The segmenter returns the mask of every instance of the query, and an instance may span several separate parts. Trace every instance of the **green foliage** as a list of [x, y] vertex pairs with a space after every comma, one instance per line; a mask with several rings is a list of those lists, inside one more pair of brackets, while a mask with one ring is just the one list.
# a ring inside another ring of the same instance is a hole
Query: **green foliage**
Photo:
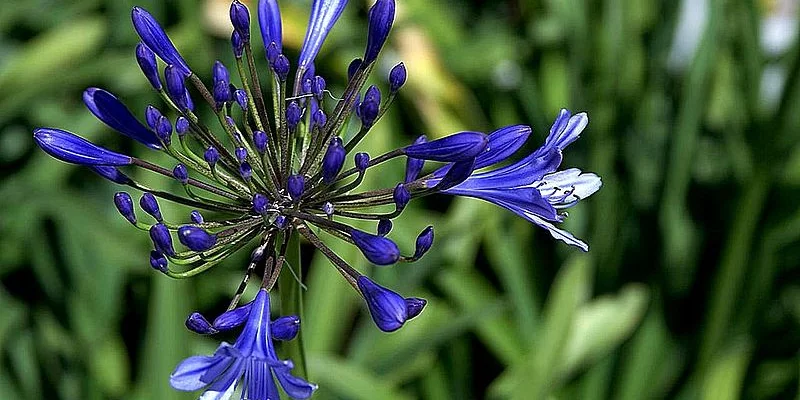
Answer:
[[[565, 165], [599, 173], [604, 183], [601, 191], [571, 211], [566, 227], [592, 246], [586, 255], [555, 241], [545, 232], [493, 206], [464, 198], [445, 203], [441, 197], [411, 204], [391, 235], [409, 253], [416, 234], [430, 223], [437, 227], [435, 248], [418, 263], [371, 270], [356, 249], [327, 236], [334, 251], [384, 285], [430, 301], [424, 313], [394, 334], [383, 334], [372, 325], [363, 302], [320, 254], [307, 263], [303, 335], [310, 379], [320, 384], [318, 399], [508, 398], [521, 399], [758, 399], [798, 397], [800, 330], [800, 213], [796, 202], [800, 181], [800, 49], [796, 43], [782, 55], [768, 55], [759, 47], [759, 25], [771, 2], [712, 0], [696, 52], [676, 64], [672, 56], [680, 13], [679, 2], [651, 0], [457, 2], [453, 0], [398, 0], [401, 15], [378, 74], [387, 73], [394, 59], [404, 60], [411, 78], [391, 110], [361, 147], [374, 155], [408, 141], [421, 132], [435, 137], [466, 128], [488, 131], [508, 123], [527, 123], [535, 128], [529, 151], [542, 140], [559, 107], [588, 111], [591, 121], [582, 138], [565, 153]], [[116, 188], [86, 170], [55, 161], [34, 148], [30, 131], [37, 126], [63, 127], [115, 149], [146, 153], [96, 122], [79, 101], [84, 87], [102, 86], [118, 94], [134, 111], [159, 101], [137, 69], [133, 54], [136, 38], [127, 16], [133, 2], [105, 0], [54, 2], [34, 0], [0, 6], [0, 355], [0, 399], [190, 399], [193, 395], [172, 391], [166, 378], [180, 360], [191, 354], [212, 352], [220, 338], [197, 337], [182, 326], [190, 311], [222, 312], [242, 275], [246, 254], [238, 254], [219, 267], [189, 281], [173, 281], [149, 269], [147, 236], [124, 222], [110, 202]], [[215, 31], [196, 1], [138, 2], [162, 18], [183, 55], [206, 78], [214, 59], [231, 60], [224, 29]], [[364, 1], [355, 1], [325, 45], [318, 65], [336, 94], [341, 88], [348, 60], [362, 53]], [[289, 53], [295, 56], [307, 18], [305, 2], [282, 2]], [[764, 100], [761, 73], [777, 65], [787, 74], [773, 101]], [[395, 163], [367, 179], [372, 187], [401, 179], [403, 163]], [[163, 212], [175, 220], [188, 218], [188, 210], [163, 203]], [[171, 185], [139, 171], [136, 177], [155, 185]]]

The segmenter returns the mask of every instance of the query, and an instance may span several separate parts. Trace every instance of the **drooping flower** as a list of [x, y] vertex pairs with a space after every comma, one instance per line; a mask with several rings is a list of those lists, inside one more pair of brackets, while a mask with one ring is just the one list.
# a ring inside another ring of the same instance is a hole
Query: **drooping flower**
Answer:
[[292, 316], [280, 318], [274, 321], [270, 321], [270, 302], [268, 292], [261, 288], [252, 303], [221, 315], [211, 325], [199, 314], [191, 314], [186, 324], [203, 333], [212, 333], [233, 328], [244, 322], [244, 326], [238, 338], [233, 345], [223, 342], [212, 356], [192, 356], [181, 362], [169, 378], [173, 388], [184, 391], [206, 390], [201, 398], [228, 399], [238, 387], [241, 387], [241, 399], [258, 400], [281, 399], [275, 379], [292, 399], [308, 399], [317, 388], [317, 386], [291, 374], [293, 366], [291, 361], [279, 359], [274, 349], [273, 336], [281, 336], [285, 339], [293, 338], [299, 327], [299, 318]]

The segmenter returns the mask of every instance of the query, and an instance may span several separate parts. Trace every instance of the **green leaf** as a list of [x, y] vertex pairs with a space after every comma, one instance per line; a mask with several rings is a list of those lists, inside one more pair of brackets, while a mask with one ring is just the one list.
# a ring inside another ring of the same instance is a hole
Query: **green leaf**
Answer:
[[334, 394], [341, 398], [360, 400], [358, 399], [370, 400], [374, 399], [401, 400], [412, 399], [413, 397], [388, 384], [384, 380], [370, 372], [336, 357], [319, 354], [309, 354], [307, 362], [310, 370], [313, 371], [315, 383], [319, 384], [321, 392]]
[[580, 306], [588, 297], [590, 289], [590, 269], [588, 256], [580, 255], [570, 259], [558, 274], [554, 282], [542, 315], [542, 324], [530, 349], [519, 361], [513, 364], [491, 384], [489, 391], [493, 397], [518, 399], [543, 398], [558, 386], [558, 366], [563, 359], [573, 322]]

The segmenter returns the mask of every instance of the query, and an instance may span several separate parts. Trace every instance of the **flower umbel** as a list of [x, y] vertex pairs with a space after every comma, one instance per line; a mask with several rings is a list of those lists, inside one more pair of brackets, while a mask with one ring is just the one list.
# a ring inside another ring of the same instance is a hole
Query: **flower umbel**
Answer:
[[[242, 281], [227, 310], [211, 323], [198, 313], [191, 314], [185, 325], [199, 334], [213, 334], [245, 324], [234, 345], [222, 344], [212, 356], [189, 357], [171, 375], [171, 385], [180, 390], [206, 390], [202, 398], [226, 399], [240, 386], [243, 399], [277, 399], [279, 395], [273, 376], [290, 398], [309, 398], [316, 386], [290, 374], [293, 363], [278, 359], [271, 339], [289, 340], [299, 333], [299, 317], [289, 316], [270, 321], [269, 295], [286, 264], [290, 240], [300, 235], [324, 254], [364, 301], [379, 330], [393, 332], [421, 313], [427, 301], [414, 297], [404, 297], [370, 280], [331, 250], [316, 232], [323, 231], [358, 248], [370, 263], [381, 266], [417, 261], [431, 249], [435, 238], [432, 225], [418, 235], [414, 249], [402, 249], [389, 237], [394, 221], [413, 199], [432, 194], [466, 195], [495, 203], [550, 231], [553, 236], [587, 251], [588, 245], [555, 226], [567, 216], [558, 210], [568, 208], [600, 189], [600, 177], [574, 169], [558, 171], [564, 149], [578, 137], [589, 121], [585, 113], [573, 115], [562, 109], [542, 147], [518, 161], [499, 167], [521, 148], [531, 133], [531, 128], [521, 125], [505, 126], [488, 135], [474, 131], [459, 132], [431, 141], [422, 136], [406, 146], [374, 157], [354, 150], [383, 116], [408, 78], [403, 62], [391, 69], [382, 92], [379, 84], [365, 87], [392, 28], [395, 12], [395, 0], [378, 0], [371, 9], [363, 59], [356, 59], [348, 66], [348, 81], [343, 93], [330, 94], [325, 78], [318, 74], [313, 63], [327, 36], [347, 4], [347, 0], [314, 0], [306, 36], [290, 83], [291, 62], [283, 53], [283, 35], [278, 4], [276, 0], [260, 0], [255, 14], [237, 0], [231, 2], [231, 44], [236, 64], [233, 70], [216, 61], [210, 87], [194, 73], [155, 18], [141, 7], [132, 8], [132, 23], [141, 40], [134, 53], [145, 79], [161, 96], [163, 107], [147, 106], [142, 123], [112, 92], [89, 87], [82, 97], [88, 109], [108, 127], [175, 161], [166, 167], [100, 147], [68, 131], [52, 128], [36, 128], [33, 138], [46, 153], [65, 162], [86, 166], [110, 181], [144, 192], [138, 204], [143, 212], [137, 217], [131, 195], [121, 191], [114, 196], [114, 204], [127, 222], [148, 233], [154, 246], [149, 258], [151, 267], [173, 278], [187, 278], [210, 269], [235, 252], [257, 242]], [[383, 189], [358, 191], [366, 174], [387, 161], [405, 158], [406, 165], [403, 182], [386, 182]], [[150, 188], [122, 172], [120, 168], [137, 167], [173, 180], [178, 192]], [[158, 198], [190, 207], [188, 223], [176, 223], [161, 212]], [[263, 279], [255, 301], [239, 307], [239, 300], [256, 268], [263, 269]], [[215, 114], [218, 126], [215, 130], [195, 114], [197, 97]], [[269, 68], [258, 68], [250, 40], [261, 36]], [[346, 222], [361, 219], [377, 224], [375, 233], [354, 228]], [[257, 16], [261, 35], [250, 35], [251, 15]], [[423, 174], [426, 162], [445, 163], [431, 173]], [[238, 73], [242, 87], [234, 87], [231, 71]]]

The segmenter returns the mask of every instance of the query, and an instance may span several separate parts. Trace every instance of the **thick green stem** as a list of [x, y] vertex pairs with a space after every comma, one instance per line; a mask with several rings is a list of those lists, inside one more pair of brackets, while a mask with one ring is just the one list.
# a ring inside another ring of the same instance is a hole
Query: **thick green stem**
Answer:
[[[303, 295], [301, 289], [300, 283], [295, 280], [296, 273], [298, 279], [302, 280], [302, 275], [300, 253], [300, 240], [297, 232], [292, 229], [287, 248], [284, 269], [280, 275], [278, 282], [278, 286], [281, 302], [281, 315], [296, 315], [300, 317], [302, 327], [303, 315]], [[292, 372], [296, 376], [308, 379], [303, 341], [303, 329], [301, 328], [295, 340], [289, 341], [284, 343], [283, 348], [287, 357], [291, 359], [295, 366]], [[290, 267], [295, 273], [291, 271], [287, 271]]]

